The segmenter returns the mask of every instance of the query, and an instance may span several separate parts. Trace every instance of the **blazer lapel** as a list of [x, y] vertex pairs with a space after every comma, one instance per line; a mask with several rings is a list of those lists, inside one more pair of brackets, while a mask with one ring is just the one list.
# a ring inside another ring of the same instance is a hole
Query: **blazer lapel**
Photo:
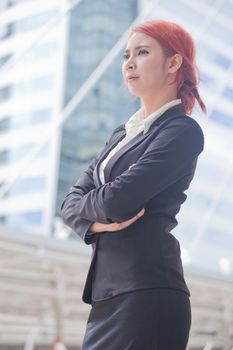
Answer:
[[100, 156], [98, 161], [94, 169], [93, 174], [93, 180], [97, 187], [101, 185], [102, 185], [102, 183], [99, 177], [99, 168], [101, 163], [107, 156], [114, 147], [125, 137], [126, 133], [125, 128], [119, 133], [114, 141], [105, 148]]
[[124, 154], [130, 150], [135, 147], [140, 143], [146, 138], [148, 137], [149, 132], [145, 134], [142, 133], [144, 132], [142, 132], [138, 134], [126, 144], [115, 153], [110, 159], [106, 165], [104, 171], [106, 183], [110, 181], [111, 171], [114, 165]]
[[[185, 117], [185, 113], [182, 105], [176, 105], [168, 110], [157, 119], [151, 126], [148, 132], [144, 134], [142, 132], [138, 134], [126, 144], [121, 148], [111, 157], [106, 166], [104, 170], [105, 178], [106, 182], [109, 182], [111, 177], [111, 171], [113, 167], [117, 162], [124, 154], [130, 150], [135, 147], [145, 139], [151, 135], [151, 133], [155, 134], [156, 130], [158, 131], [161, 127], [167, 124], [170, 120], [175, 118], [179, 116]], [[101, 162], [107, 155], [117, 144], [121, 140], [125, 137], [126, 133], [124, 129], [124, 131], [114, 142], [109, 148], [107, 148], [101, 156], [98, 162], [93, 175], [98, 184], [99, 185], [103, 185], [102, 184], [99, 178], [99, 167]]]

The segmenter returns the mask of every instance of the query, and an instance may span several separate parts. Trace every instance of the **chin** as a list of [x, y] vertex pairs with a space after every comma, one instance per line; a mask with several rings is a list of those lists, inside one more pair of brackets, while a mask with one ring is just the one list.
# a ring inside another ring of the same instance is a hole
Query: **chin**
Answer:
[[142, 94], [140, 93], [141, 92], [134, 89], [130, 89], [128, 88], [129, 91], [132, 95], [140, 98]]

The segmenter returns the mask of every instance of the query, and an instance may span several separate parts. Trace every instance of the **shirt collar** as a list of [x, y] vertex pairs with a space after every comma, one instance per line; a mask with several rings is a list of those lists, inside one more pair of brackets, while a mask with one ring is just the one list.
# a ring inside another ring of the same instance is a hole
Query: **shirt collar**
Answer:
[[165, 112], [170, 108], [181, 103], [181, 99], [175, 99], [165, 104], [158, 109], [153, 112], [148, 116], [145, 119], [143, 113], [143, 109], [141, 108], [132, 116], [130, 118], [125, 125], [126, 131], [127, 133], [131, 130], [135, 128], [140, 129], [138, 130], [143, 131], [143, 135], [144, 134], [149, 131], [150, 128], [153, 122], [161, 116]]

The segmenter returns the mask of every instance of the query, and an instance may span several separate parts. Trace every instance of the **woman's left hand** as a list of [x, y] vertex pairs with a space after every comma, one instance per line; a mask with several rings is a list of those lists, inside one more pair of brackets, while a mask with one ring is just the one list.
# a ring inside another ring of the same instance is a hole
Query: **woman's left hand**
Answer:
[[90, 227], [89, 232], [92, 233], [99, 233], [99, 232], [103, 233], [107, 231], [108, 232], [120, 231], [121, 230], [129, 226], [136, 221], [142, 216], [144, 215], [145, 211], [144, 207], [139, 213], [130, 219], [120, 223], [102, 224], [104, 223], [94, 222]]

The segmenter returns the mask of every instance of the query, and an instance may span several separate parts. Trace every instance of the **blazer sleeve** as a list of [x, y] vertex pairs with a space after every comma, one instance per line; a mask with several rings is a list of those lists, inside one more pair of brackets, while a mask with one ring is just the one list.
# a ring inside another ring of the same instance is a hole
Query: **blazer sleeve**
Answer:
[[[69, 193], [65, 197], [61, 206], [61, 216], [65, 224], [70, 227], [73, 231], [79, 235], [82, 240], [87, 244], [95, 243], [96, 239], [96, 234], [88, 231], [93, 222], [96, 221], [91, 218], [84, 218], [79, 215], [74, 209], [77, 204], [84, 196], [92, 190], [96, 188], [93, 178], [93, 172], [96, 165], [99, 159], [102, 150], [97, 157], [93, 159], [88, 168], [78, 179], [74, 186], [70, 189]], [[118, 130], [122, 129], [123, 124], [115, 129], [112, 134], [109, 140], [106, 142], [105, 147], [109, 144], [115, 134]]]
[[145, 152], [131, 169], [125, 171], [113, 181], [92, 190], [83, 196], [81, 200], [77, 202], [73, 209], [75, 215], [87, 220], [97, 221], [103, 223], [122, 222], [134, 216], [146, 205], [148, 201], [184, 176], [187, 166], [191, 165], [196, 158], [202, 152], [204, 144], [204, 137], [201, 129], [198, 123], [194, 120], [186, 116], [182, 118], [178, 118], [163, 128], [150, 144]]

